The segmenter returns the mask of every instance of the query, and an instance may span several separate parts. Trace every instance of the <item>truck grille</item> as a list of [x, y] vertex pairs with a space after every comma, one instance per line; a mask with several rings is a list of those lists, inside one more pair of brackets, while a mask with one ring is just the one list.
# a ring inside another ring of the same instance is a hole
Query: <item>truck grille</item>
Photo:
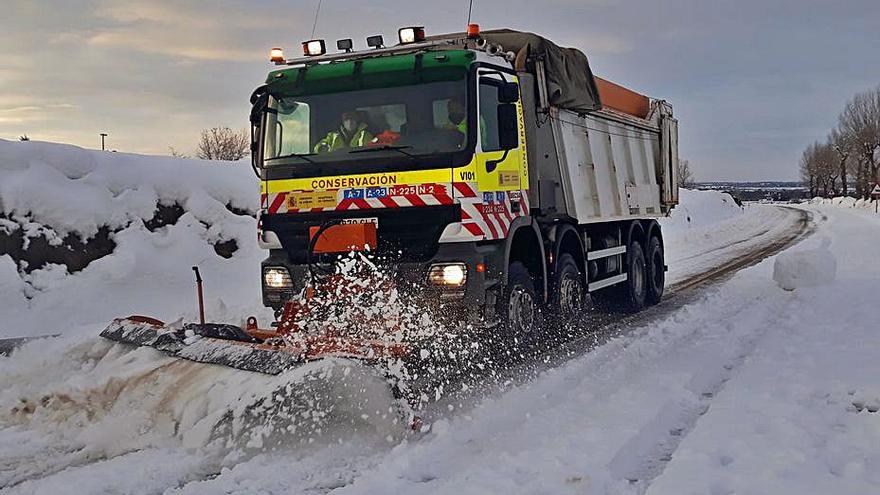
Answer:
[[392, 209], [355, 210], [336, 212], [303, 213], [268, 215], [262, 217], [263, 229], [276, 232], [292, 263], [305, 263], [307, 259], [306, 252], [308, 248], [310, 226], [319, 226], [330, 220], [378, 217], [378, 254], [386, 258], [420, 261], [430, 259], [437, 251], [439, 238], [443, 230], [449, 223], [461, 221], [460, 205], [441, 205]]

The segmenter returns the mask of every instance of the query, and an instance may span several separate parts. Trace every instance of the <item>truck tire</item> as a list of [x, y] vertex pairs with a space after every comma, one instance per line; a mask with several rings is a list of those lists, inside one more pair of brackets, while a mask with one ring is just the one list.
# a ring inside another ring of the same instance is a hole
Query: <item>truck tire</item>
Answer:
[[504, 289], [503, 296], [500, 301], [503, 327], [507, 336], [521, 342], [534, 340], [542, 325], [542, 317], [540, 305], [540, 299], [536, 290], [534, 281], [523, 263], [517, 261], [512, 263], [508, 270], [508, 281]]
[[652, 236], [648, 243], [648, 249], [646, 250], [647, 276], [647, 303], [651, 305], [657, 304], [661, 299], [664, 292], [665, 282], [665, 268], [664, 255], [662, 243], [658, 237]]
[[572, 255], [564, 252], [558, 259], [552, 295], [551, 316], [556, 327], [560, 329], [578, 320], [581, 316], [584, 308], [585, 292], [582, 276]]
[[628, 245], [626, 258], [627, 280], [617, 285], [590, 294], [595, 306], [601, 310], [608, 311], [637, 312], [644, 308], [647, 300], [647, 267], [643, 250], [640, 243], [633, 241]]

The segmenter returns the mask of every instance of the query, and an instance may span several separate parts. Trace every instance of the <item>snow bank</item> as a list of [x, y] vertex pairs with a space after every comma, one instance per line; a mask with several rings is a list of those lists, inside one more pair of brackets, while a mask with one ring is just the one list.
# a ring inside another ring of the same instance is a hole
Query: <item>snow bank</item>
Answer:
[[808, 203], [812, 205], [837, 206], [837, 207], [867, 209], [874, 210], [878, 201], [869, 199], [846, 197], [840, 197], [828, 198], [816, 197], [811, 199]]
[[707, 191], [683, 189], [679, 188], [679, 204], [672, 211], [668, 218], [661, 220], [665, 237], [671, 236], [678, 237], [692, 230], [699, 229], [743, 215], [744, 209], [738, 205], [730, 194], [717, 191]]
[[813, 287], [830, 284], [834, 281], [837, 268], [837, 260], [829, 249], [831, 240], [826, 237], [818, 248], [806, 250], [791, 250], [781, 253], [775, 258], [773, 274], [773, 278], [781, 288], [791, 291], [801, 287]]
[[[13, 142], [0, 140], [0, 322], [0, 337], [69, 333], [71, 328], [91, 325], [91, 333], [97, 333], [112, 317], [134, 313], [149, 314], [171, 321], [181, 316], [192, 318], [196, 315], [191, 266], [199, 265], [205, 278], [208, 313], [220, 318], [264, 312], [260, 301], [258, 264], [265, 254], [256, 246], [254, 215], [259, 206], [259, 186], [247, 162], [215, 162], [86, 150], [75, 146], [37, 142]], [[217, 245], [226, 246], [228, 259], [218, 256]]]
[[680, 189], [680, 204], [673, 209], [669, 217], [659, 219], [663, 232], [666, 263], [669, 269], [666, 275], [667, 285], [672, 286], [681, 281], [717, 266], [728, 260], [747, 254], [756, 248], [776, 239], [787, 229], [791, 228], [791, 217], [800, 215], [791, 209], [774, 206], [749, 204], [741, 208], [729, 194], [718, 191], [704, 191]]
[[223, 221], [226, 216], [226, 205], [253, 212], [259, 207], [259, 197], [256, 191], [256, 180], [248, 165], [243, 162], [213, 162], [121, 153], [98, 152], [64, 144], [36, 142], [15, 142], [0, 140], [0, 172], [4, 178], [0, 184], [3, 212], [14, 219], [27, 218], [60, 234], [77, 232], [91, 238], [102, 225], [113, 229], [126, 227], [136, 220], [148, 220], [153, 217], [158, 203], [167, 205], [178, 203], [198, 220], [212, 225]]

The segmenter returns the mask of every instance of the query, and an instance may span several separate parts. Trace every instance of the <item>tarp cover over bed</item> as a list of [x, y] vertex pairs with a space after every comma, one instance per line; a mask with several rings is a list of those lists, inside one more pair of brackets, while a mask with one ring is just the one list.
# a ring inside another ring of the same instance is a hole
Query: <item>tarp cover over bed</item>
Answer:
[[[601, 107], [599, 95], [586, 55], [578, 49], [561, 47], [540, 35], [508, 29], [481, 31], [481, 37], [494, 44], [500, 44], [505, 51], [512, 51], [519, 55], [521, 50], [525, 49], [528, 58], [543, 58], [549, 103], [554, 106], [571, 110], [580, 113], [596, 110]], [[464, 32], [459, 34], [434, 36], [431, 39], [464, 37]]]

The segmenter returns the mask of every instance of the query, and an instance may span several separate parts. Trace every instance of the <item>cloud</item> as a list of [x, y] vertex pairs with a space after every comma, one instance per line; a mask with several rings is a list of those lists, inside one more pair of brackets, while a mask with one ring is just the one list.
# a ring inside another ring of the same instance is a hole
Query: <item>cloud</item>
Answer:
[[[681, 154], [690, 159], [700, 179], [795, 178], [802, 147], [824, 135], [835, 122], [840, 108], [853, 93], [880, 83], [880, 66], [874, 62], [880, 4], [874, 0], [792, 0], [721, 2], [690, 0], [623, 2], [611, 0], [485, 0], [474, 4], [473, 19], [485, 28], [510, 27], [543, 34], [563, 45], [579, 47], [587, 53], [595, 72], [642, 92], [672, 101], [681, 126]], [[248, 97], [270, 68], [266, 60], [266, 49], [278, 45], [294, 52], [301, 41], [310, 37], [317, 0], [43, 0], [5, 0], [0, 25], [0, 137], [14, 139], [26, 132], [35, 139], [52, 139], [99, 147], [98, 132], [109, 132], [111, 147], [125, 151], [165, 153], [168, 146], [190, 152], [201, 129], [223, 124], [236, 128], [247, 124]], [[463, 0], [427, 12], [424, 3], [386, 0], [346, 4], [323, 1], [316, 34], [330, 41], [351, 36], [357, 49], [365, 49], [364, 37], [380, 33], [393, 41], [398, 26], [424, 24], [431, 34], [463, 30], [469, 5]]]

